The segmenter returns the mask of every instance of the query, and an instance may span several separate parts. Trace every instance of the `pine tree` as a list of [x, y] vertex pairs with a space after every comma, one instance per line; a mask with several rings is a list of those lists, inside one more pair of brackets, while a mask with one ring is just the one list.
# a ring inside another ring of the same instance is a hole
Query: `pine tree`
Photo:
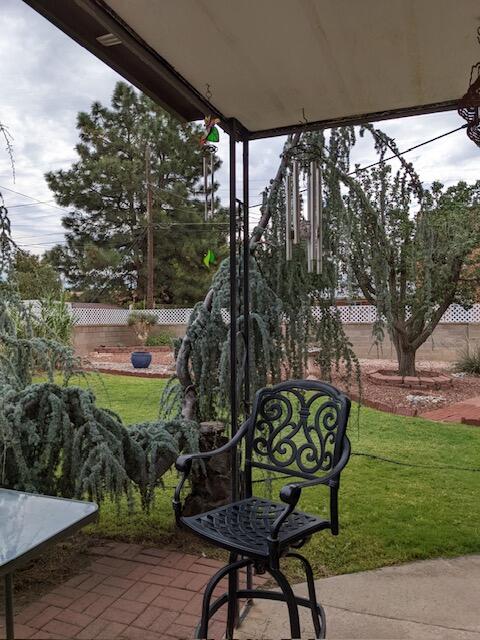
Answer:
[[121, 81], [115, 87], [109, 109], [96, 101], [89, 113], [79, 112], [77, 124], [80, 140], [76, 147], [79, 158], [70, 169], [47, 173], [46, 179], [59, 205], [72, 209], [63, 219], [67, 242], [65, 247], [56, 246], [49, 254], [49, 260], [60, 268], [72, 288], [82, 292], [84, 298], [91, 301], [108, 299], [120, 302], [144, 300], [146, 291], [146, 195], [145, 150], [150, 147], [153, 202], [155, 261], [155, 297], [158, 304], [188, 305], [200, 298], [207, 288], [212, 275], [202, 262], [203, 257], [209, 248], [217, 255], [222, 254], [225, 237], [224, 215], [220, 212], [214, 223], [203, 224], [203, 202], [199, 197], [202, 162], [202, 151], [199, 141], [201, 130], [197, 125], [181, 124], [147, 97]]

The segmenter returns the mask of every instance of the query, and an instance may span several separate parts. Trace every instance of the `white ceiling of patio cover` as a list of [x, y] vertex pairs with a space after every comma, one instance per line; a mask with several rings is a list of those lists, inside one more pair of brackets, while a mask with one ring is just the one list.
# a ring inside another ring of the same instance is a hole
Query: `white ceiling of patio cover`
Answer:
[[480, 1], [473, 0], [106, 0], [112, 9], [201, 93], [205, 95], [210, 84], [212, 102], [225, 116], [235, 117], [250, 130], [259, 130], [295, 124], [302, 120], [302, 108], [309, 122], [430, 104], [457, 99], [465, 93], [472, 63], [480, 58], [480, 48], [476, 39], [476, 30], [480, 22]]

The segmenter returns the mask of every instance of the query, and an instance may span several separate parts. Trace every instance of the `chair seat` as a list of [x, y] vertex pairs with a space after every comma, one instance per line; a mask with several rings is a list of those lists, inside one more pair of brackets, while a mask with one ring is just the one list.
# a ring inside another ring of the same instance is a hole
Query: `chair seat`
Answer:
[[[285, 504], [270, 501], [262, 498], [252, 497], [214, 509], [198, 515], [181, 518], [182, 524], [197, 534], [221, 547], [253, 557], [260, 558], [268, 557], [269, 553], [268, 540], [273, 522], [285, 508]], [[299, 511], [293, 511], [284, 522], [279, 533], [280, 548], [284, 548], [310, 535], [316, 531], [330, 527], [330, 522]]]

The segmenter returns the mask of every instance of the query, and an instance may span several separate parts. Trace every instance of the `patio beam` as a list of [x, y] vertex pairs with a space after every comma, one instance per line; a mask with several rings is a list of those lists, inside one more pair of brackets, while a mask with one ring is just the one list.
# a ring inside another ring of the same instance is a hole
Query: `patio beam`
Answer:
[[248, 140], [254, 140], [287, 135], [303, 131], [309, 131], [320, 130], [344, 126], [351, 126], [377, 122], [385, 120], [429, 114], [454, 110], [458, 110], [459, 100], [450, 100], [445, 102], [401, 108], [385, 111], [362, 114], [311, 122], [294, 124], [288, 126], [248, 132]]

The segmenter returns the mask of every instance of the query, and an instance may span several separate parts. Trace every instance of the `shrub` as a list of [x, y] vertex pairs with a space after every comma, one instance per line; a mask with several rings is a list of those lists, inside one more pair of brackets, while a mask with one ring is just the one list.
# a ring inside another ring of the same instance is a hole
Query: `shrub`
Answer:
[[149, 335], [144, 345], [151, 347], [162, 346], [171, 346], [173, 341], [173, 337], [167, 332], [161, 332], [154, 335]]
[[49, 297], [38, 301], [34, 306], [22, 302], [17, 305], [11, 304], [9, 309], [10, 317], [14, 324], [17, 337], [24, 338], [31, 336], [56, 342], [66, 346], [71, 346], [74, 327], [74, 320], [63, 292], [59, 298]]
[[[0, 487], [77, 498], [88, 497], [100, 502], [108, 496], [118, 501], [124, 494], [131, 498], [134, 488], [140, 492], [143, 508], [147, 510], [152, 502], [155, 488], [161, 483], [161, 477], [173, 464], [180, 453], [198, 451], [198, 425], [177, 415], [170, 419], [132, 425], [127, 429], [115, 413], [97, 406], [94, 395], [90, 390], [67, 384], [79, 364], [70, 346], [66, 346], [51, 338], [39, 337], [34, 334], [35, 317], [14, 292], [0, 289]], [[46, 371], [48, 381], [33, 384], [33, 376], [38, 368]]]
[[146, 343], [152, 326], [156, 325], [157, 318], [154, 314], [146, 312], [136, 311], [132, 311], [128, 317], [128, 325], [133, 327], [138, 338], [142, 345]]
[[475, 375], [480, 375], [480, 345], [472, 349], [464, 349], [460, 354], [459, 359], [455, 362], [454, 366], [454, 370], [458, 372], [462, 372]]
[[74, 327], [74, 321], [71, 313], [66, 301], [64, 292], [59, 299], [50, 297], [41, 301], [40, 315], [34, 329], [36, 335], [53, 340], [65, 345], [71, 345]]

